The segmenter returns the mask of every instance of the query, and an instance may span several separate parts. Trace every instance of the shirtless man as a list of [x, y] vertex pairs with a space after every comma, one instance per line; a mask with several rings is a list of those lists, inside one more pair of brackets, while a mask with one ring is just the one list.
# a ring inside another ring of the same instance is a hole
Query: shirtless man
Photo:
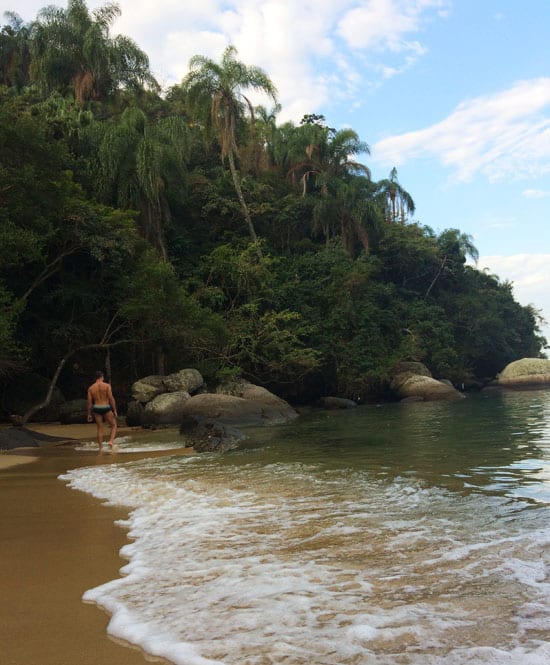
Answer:
[[104, 376], [102, 372], [96, 372], [95, 377], [95, 382], [89, 388], [87, 392], [87, 418], [88, 422], [92, 422], [92, 413], [97, 426], [97, 436], [99, 447], [99, 452], [103, 451], [103, 422], [106, 421], [110, 426], [111, 430], [108, 444], [112, 452], [114, 448], [114, 440], [117, 429], [117, 425], [116, 421], [117, 413], [116, 405], [110, 385], [104, 382]]

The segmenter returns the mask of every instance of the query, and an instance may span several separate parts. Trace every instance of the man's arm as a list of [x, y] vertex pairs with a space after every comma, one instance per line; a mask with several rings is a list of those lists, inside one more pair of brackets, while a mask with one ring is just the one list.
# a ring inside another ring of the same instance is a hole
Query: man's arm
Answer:
[[114, 417], [118, 417], [115, 400], [110, 386], [109, 384], [108, 393], [108, 397], [109, 403], [113, 411]]
[[87, 420], [90, 422], [92, 419], [91, 409], [92, 407], [92, 396], [91, 391], [92, 390], [88, 389], [87, 394]]

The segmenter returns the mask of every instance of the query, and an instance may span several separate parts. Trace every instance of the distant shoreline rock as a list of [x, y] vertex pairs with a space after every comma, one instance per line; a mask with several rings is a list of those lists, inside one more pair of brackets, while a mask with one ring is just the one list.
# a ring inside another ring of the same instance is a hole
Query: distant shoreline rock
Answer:
[[390, 386], [391, 390], [403, 401], [453, 401], [465, 398], [465, 396], [453, 387], [449, 382], [444, 380], [440, 381], [433, 378], [427, 367], [421, 363], [415, 362], [404, 362], [398, 364], [393, 370], [391, 377]]
[[508, 388], [524, 389], [529, 388], [541, 388], [550, 387], [550, 359], [528, 358], [524, 358], [508, 364], [501, 373], [497, 376], [497, 385], [501, 387]]

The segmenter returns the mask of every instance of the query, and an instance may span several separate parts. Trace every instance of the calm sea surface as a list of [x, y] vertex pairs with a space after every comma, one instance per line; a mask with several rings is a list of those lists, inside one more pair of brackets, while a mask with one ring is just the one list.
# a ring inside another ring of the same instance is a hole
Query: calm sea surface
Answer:
[[[476, 396], [454, 403], [365, 406], [351, 411], [313, 413], [287, 426], [253, 431], [245, 447], [222, 456], [166, 457], [74, 470], [63, 477], [74, 487], [131, 509], [126, 523], [132, 542], [121, 551], [129, 560], [120, 578], [85, 593], [85, 600], [98, 603], [113, 614], [108, 631], [180, 665], [347, 665], [444, 664], [547, 665], [550, 661], [550, 582], [548, 573], [550, 533], [550, 391], [532, 391], [486, 397]], [[165, 432], [139, 444], [153, 448], [168, 445]], [[121, 451], [138, 448], [138, 443], [121, 439]]]

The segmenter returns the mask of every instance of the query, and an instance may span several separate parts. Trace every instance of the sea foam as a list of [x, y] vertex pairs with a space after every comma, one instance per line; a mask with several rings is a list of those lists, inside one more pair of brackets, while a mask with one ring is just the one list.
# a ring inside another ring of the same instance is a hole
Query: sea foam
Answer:
[[120, 552], [129, 561], [121, 570], [121, 577], [85, 593], [84, 599], [104, 607], [112, 615], [108, 631], [178, 665], [350, 664], [373, 665], [460, 665], [464, 664], [541, 665], [549, 661], [548, 625], [550, 592], [545, 580], [548, 534], [540, 527], [532, 511], [518, 511], [507, 498], [480, 494], [454, 494], [444, 489], [428, 488], [413, 478], [374, 479], [366, 473], [321, 469], [312, 464], [272, 464], [222, 463], [206, 458], [167, 458], [73, 470], [63, 477], [73, 487], [130, 509], [129, 518], [122, 522], [131, 540]]

